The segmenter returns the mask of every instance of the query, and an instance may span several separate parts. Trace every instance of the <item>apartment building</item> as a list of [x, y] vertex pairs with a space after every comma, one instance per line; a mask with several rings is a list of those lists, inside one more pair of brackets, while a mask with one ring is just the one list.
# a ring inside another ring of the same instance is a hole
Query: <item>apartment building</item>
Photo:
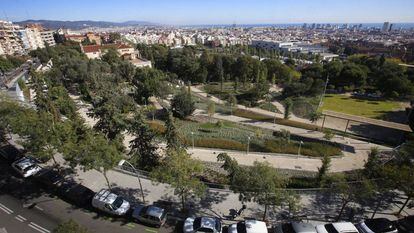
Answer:
[[54, 35], [55, 31], [51, 30], [44, 30], [40, 32], [41, 36], [41, 38], [46, 46], [46, 44], [49, 46], [55, 46], [56, 44], [54, 37]]
[[0, 20], [0, 42], [2, 53], [8, 55], [20, 54], [24, 54], [25, 52], [22, 42], [19, 36], [19, 32], [20, 28], [18, 25], [16, 25], [9, 21], [6, 21]]

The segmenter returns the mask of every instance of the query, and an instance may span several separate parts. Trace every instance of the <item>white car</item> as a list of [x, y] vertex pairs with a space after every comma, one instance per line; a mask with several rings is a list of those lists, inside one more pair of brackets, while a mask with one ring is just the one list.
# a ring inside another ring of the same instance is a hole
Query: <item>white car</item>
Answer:
[[239, 222], [236, 224], [231, 224], [228, 229], [228, 233], [268, 233], [267, 227], [265, 222], [254, 220], [247, 220]]
[[110, 191], [106, 189], [103, 189], [96, 193], [92, 200], [92, 206], [107, 213], [120, 216], [126, 214], [127, 212], [130, 208], [130, 203], [122, 198], [122, 197], [110, 192]]
[[24, 157], [12, 163], [12, 166], [14, 170], [15, 170], [21, 175], [26, 178], [31, 176], [37, 173], [43, 169], [37, 164], [37, 162], [33, 159], [28, 157]]
[[185, 220], [184, 225], [184, 230], [183, 228], [184, 233], [200, 233], [204, 232], [213, 233], [220, 233], [222, 232], [222, 228], [220, 219], [211, 217], [190, 217]]
[[357, 229], [352, 223], [348, 222], [337, 222], [335, 223], [328, 224], [322, 225], [317, 225], [316, 228], [317, 233], [358, 233], [358, 231]]

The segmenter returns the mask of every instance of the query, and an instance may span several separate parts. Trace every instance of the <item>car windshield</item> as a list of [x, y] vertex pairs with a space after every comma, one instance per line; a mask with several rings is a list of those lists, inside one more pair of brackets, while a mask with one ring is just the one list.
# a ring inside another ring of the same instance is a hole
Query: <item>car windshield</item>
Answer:
[[328, 233], [338, 233], [338, 232], [334, 227], [332, 224], [327, 224], [325, 225], [325, 229], [326, 229]]
[[28, 166], [22, 170], [26, 172], [36, 167], [36, 166], [37, 165], [33, 164], [29, 166]]
[[295, 233], [295, 230], [293, 228], [291, 223], [284, 223], [286, 224], [282, 224], [282, 229], [283, 233]]
[[119, 197], [118, 196], [112, 204], [112, 205], [115, 209], [119, 209], [117, 208], [121, 207], [122, 204], [124, 200], [122, 199], [124, 198]]

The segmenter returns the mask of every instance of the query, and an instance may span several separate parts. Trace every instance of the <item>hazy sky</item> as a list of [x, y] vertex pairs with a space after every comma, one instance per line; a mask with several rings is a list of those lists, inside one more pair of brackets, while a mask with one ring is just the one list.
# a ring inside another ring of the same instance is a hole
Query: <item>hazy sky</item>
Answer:
[[234, 23], [241, 24], [272, 23], [306, 23], [317, 22], [324, 23], [328, 22], [335, 23], [380, 23], [386, 21], [395, 22], [414, 22], [414, 0], [111, 0], [14, 0], [0, 0], [0, 18], [6, 18], [12, 21], [17, 21], [29, 19], [78, 20], [95, 20], [116, 21], [139, 20], [165, 24], [230, 24]]

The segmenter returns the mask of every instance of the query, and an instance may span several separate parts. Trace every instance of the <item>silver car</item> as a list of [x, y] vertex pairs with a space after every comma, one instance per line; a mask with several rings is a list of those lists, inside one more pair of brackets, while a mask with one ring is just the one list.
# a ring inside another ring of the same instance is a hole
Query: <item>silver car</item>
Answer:
[[132, 217], [137, 220], [143, 223], [145, 223], [159, 227], [160, 227], [165, 224], [167, 216], [167, 215], [166, 211], [162, 208], [155, 206], [152, 205], [148, 206], [140, 205], [136, 207], [135, 207], [132, 214]]
[[279, 224], [276, 228], [275, 232], [278, 233], [316, 233], [316, 229], [315, 228], [312, 224], [308, 223], [298, 222], [294, 222], [290, 223], [285, 223]]
[[21, 175], [26, 178], [27, 177], [29, 177], [37, 173], [43, 169], [37, 164], [37, 163], [35, 160], [29, 157], [24, 157], [12, 163], [12, 166], [14, 170], [15, 170]]
[[397, 229], [391, 221], [385, 218], [377, 218], [373, 219], [368, 219], [361, 222], [355, 225], [360, 233], [397, 233], [398, 231]]
[[196, 233], [200, 232], [216, 233], [220, 233], [222, 232], [222, 228], [220, 219], [211, 217], [190, 217], [185, 220], [183, 229], [184, 233]]

